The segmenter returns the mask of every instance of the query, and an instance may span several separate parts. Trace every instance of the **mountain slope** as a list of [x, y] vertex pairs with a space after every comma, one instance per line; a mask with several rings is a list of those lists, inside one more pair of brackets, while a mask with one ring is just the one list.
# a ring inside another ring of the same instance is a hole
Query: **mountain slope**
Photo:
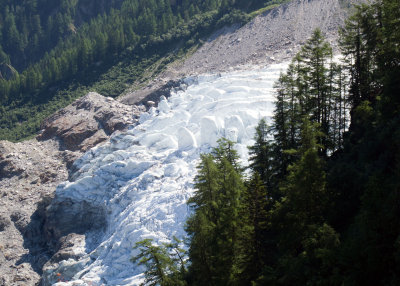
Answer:
[[[279, 39], [293, 38], [290, 33], [293, 29], [293, 23], [288, 22], [285, 17], [289, 15], [295, 15], [296, 5], [303, 8], [300, 10], [303, 11], [298, 21], [305, 23], [301, 27], [306, 31], [310, 31], [315, 27], [316, 23], [321, 23], [326, 28], [325, 32], [335, 38], [336, 32], [330, 24], [340, 26], [342, 19], [347, 10], [342, 10], [339, 1], [327, 1], [315, 0], [313, 1], [296, 1], [282, 8], [275, 9], [273, 12], [265, 14], [257, 18], [252, 22], [241, 29], [235, 28], [232, 30], [222, 30], [222, 34], [216, 34], [206, 42], [200, 50], [181, 64], [174, 64], [164, 73], [158, 78], [159, 82], [153, 82], [145, 89], [138, 92], [132, 92], [122, 100], [125, 102], [137, 102], [137, 97], [141, 95], [141, 100], [147, 96], [155, 95], [155, 99], [157, 99], [157, 87], [165, 83], [169, 80], [186, 76], [190, 73], [198, 74], [206, 71], [213, 72], [219, 72], [231, 68], [235, 68], [239, 65], [245, 64], [250, 62], [254, 64], [259, 63], [266, 63], [271, 62], [273, 57], [278, 61], [289, 58], [291, 54], [295, 52], [301, 41], [308, 37], [295, 36], [290, 44], [285, 45], [286, 41], [280, 41]], [[57, 272], [51, 272], [52, 268], [64, 264], [63, 260], [70, 258], [78, 258], [87, 257], [97, 258], [87, 254], [84, 247], [85, 242], [85, 237], [81, 235], [74, 236], [67, 231], [58, 233], [58, 236], [54, 237], [49, 234], [47, 244], [51, 246], [53, 250], [62, 249], [61, 253], [54, 256], [47, 266], [49, 271], [46, 279], [58, 279]], [[107, 257], [106, 252], [98, 252], [103, 250], [100, 249], [93, 254], [101, 253], [102, 257], [97, 260], [96, 264], [91, 264], [91, 274], [86, 277], [97, 281], [102, 277], [108, 277], [114, 279], [124, 279], [133, 273], [131, 268], [125, 274], [121, 274], [119, 278], [112, 273], [106, 273], [107, 264], [102, 262], [112, 263], [111, 257]], [[234, 137], [238, 134], [240, 129], [243, 135], [243, 126], [237, 123], [241, 121], [234, 118], [232, 122], [234, 128], [225, 132], [222, 128], [225, 124], [225, 119], [220, 119], [220, 123], [216, 124], [218, 131], [218, 136], [226, 134]], [[174, 139], [167, 143], [166, 148], [170, 151], [183, 146], [193, 146], [194, 139], [188, 132], [182, 131], [181, 137], [184, 139], [179, 147], [179, 141], [174, 143]], [[116, 147], [111, 151], [116, 151], [119, 155], [113, 155], [115, 160], [124, 158], [124, 152], [117, 152], [118, 148], [128, 148], [125, 143], [113, 141], [107, 145]], [[170, 179], [182, 172], [182, 168], [177, 169], [172, 165], [169, 171], [166, 166], [160, 167], [163, 172], [171, 175]], [[270, 44], [268, 40], [270, 36], [265, 32], [268, 28], [274, 31], [285, 31]], [[94, 217], [99, 219], [99, 224], [107, 222], [111, 218], [104, 215], [102, 211], [97, 212], [93, 212]], [[333, 15], [340, 15], [339, 20], [332, 20], [319, 15], [320, 7], [324, 7], [324, 12]], [[236, 91], [241, 91], [238, 95], [242, 94], [242, 99], [245, 93], [250, 91], [263, 93], [263, 87], [256, 91], [249, 87], [241, 88]], [[245, 154], [246, 140], [251, 137], [251, 132], [246, 124], [245, 130], [247, 139], [243, 141], [242, 150], [242, 154]], [[252, 36], [252, 28], [258, 28], [253, 31], [259, 31], [256, 34], [263, 40], [259, 40], [259, 46], [269, 47], [265, 50], [262, 48], [258, 49], [257, 44], [257, 38]], [[23, 178], [15, 177], [14, 185], [11, 184], [9, 187], [19, 190], [19, 183], [23, 182]], [[157, 135], [152, 134], [153, 138], [148, 138], [144, 141], [143, 146], [147, 146], [146, 144], [155, 140], [160, 139], [161, 134]], [[14, 271], [6, 280], [11, 281], [14, 279], [18, 279], [16, 273], [24, 271], [22, 268]], [[244, 79], [236, 85], [245, 86], [249, 83], [253, 83], [257, 86], [257, 81], [253, 82], [254, 78], [252, 80]], [[73, 275], [81, 269], [82, 264], [77, 264], [79, 267], [66, 272], [62, 275]], [[84, 169], [79, 169], [84, 161], [74, 166], [78, 169], [76, 174], [84, 176]], [[143, 158], [149, 161], [153, 161], [159, 158], [152, 152], [148, 158]], [[261, 115], [266, 115], [263, 110], [260, 114], [253, 114], [251, 122], [255, 121]], [[125, 246], [128, 247], [135, 241], [128, 241], [130, 237], [124, 236]], [[95, 166], [84, 165], [93, 171], [89, 172], [101, 172], [105, 170], [97, 170]], [[113, 138], [126, 138], [127, 142], [137, 143], [125, 134], [120, 137]], [[129, 255], [124, 255], [124, 265], [134, 267], [127, 260]], [[182, 194], [180, 201], [182, 208], [184, 201], [188, 194]], [[43, 253], [38, 253], [35, 259], [42, 257], [46, 259], [42, 264], [51, 257], [41, 256]], [[167, 109], [164, 109], [164, 117], [160, 116], [159, 119], [164, 118], [165, 120], [169, 119], [167, 115]], [[52, 240], [54, 238], [58, 239], [60, 234], [65, 235], [59, 242]], [[88, 242], [92, 249], [96, 246], [96, 241]], [[48, 221], [57, 221], [53, 215], [49, 215]], [[214, 76], [207, 78], [212, 81], [217, 81], [218, 77]], [[165, 99], [160, 107], [168, 108]], [[206, 78], [201, 78], [199, 81], [206, 85]], [[325, 11], [330, 6], [324, 4], [330, 2], [332, 10]], [[201, 145], [202, 140], [196, 140], [197, 146]], [[244, 102], [254, 100], [250, 99], [242, 100], [239, 105]], [[170, 158], [177, 158], [178, 154], [173, 154]], [[123, 163], [120, 165], [116, 163], [116, 167], [124, 167]], [[55, 226], [51, 224], [48, 224], [49, 230]], [[152, 114], [148, 119], [152, 119], [157, 114]], [[193, 161], [190, 165], [192, 170], [195, 165]], [[167, 206], [167, 215], [172, 209]], [[201, 92], [206, 93], [209, 88], [209, 86]], [[78, 251], [77, 256], [67, 256], [75, 253]], [[110, 245], [112, 240], [107, 241], [104, 243]], [[91, 153], [89, 152], [85, 157], [87, 160]], [[148, 179], [156, 177], [156, 182], [159, 182], [156, 175]], [[217, 96], [219, 92], [212, 94], [212, 96]], [[195, 100], [197, 97], [200, 101], [201, 96], [192, 98]], [[126, 281], [137, 281], [128, 278]], [[315, 19], [315, 21], [307, 21], [307, 19]], [[99, 266], [99, 270], [94, 269], [95, 266]], [[86, 228], [85, 224], [83, 224], [81, 229]], [[100, 150], [105, 150], [109, 147], [104, 147]], [[29, 223], [29, 216], [27, 216], [27, 223]], [[287, 11], [291, 11], [290, 14], [285, 14]], [[247, 67], [241, 66], [240, 69], [244, 69]], [[92, 160], [97, 160], [101, 157], [97, 157]], [[55, 203], [63, 201], [61, 200], [56, 200]], [[119, 272], [115, 269], [110, 272]], [[255, 124], [247, 122], [250, 126]], [[64, 183], [60, 190], [66, 186]], [[253, 55], [255, 50], [258, 55]], [[189, 184], [191, 179], [186, 179]], [[240, 55], [236, 59], [235, 54]], [[267, 85], [271, 88], [271, 82]], [[233, 92], [236, 90], [233, 89], [228, 92]], [[174, 130], [167, 133], [172, 133], [177, 130]], [[183, 217], [179, 220], [183, 223]], [[233, 46], [231, 51], [229, 45]], [[81, 218], [85, 212], [80, 214]], [[182, 116], [185, 117], [185, 113], [183, 112]], [[325, 25], [324, 22], [331, 23]], [[200, 61], [202, 57], [205, 61]], [[119, 182], [115, 182], [117, 187]], [[29, 239], [25, 235], [24, 239]], [[97, 240], [98, 244], [102, 240]], [[62, 272], [62, 267], [58, 269]], [[211, 118], [208, 123], [212, 122]], [[166, 236], [160, 235], [161, 238]], [[234, 51], [242, 51], [237, 53]], [[37, 280], [33, 279], [33, 283]], [[220, 101], [216, 100], [217, 104]], [[166, 157], [166, 154], [161, 155]], [[70, 203], [67, 200], [66, 204]], [[135, 273], [140, 273], [135, 270]], [[273, 22], [277, 24], [272, 25]], [[234, 44], [227, 44], [228, 42]], [[268, 60], [266, 56], [270, 57]], [[131, 251], [129, 248], [127, 252]], [[137, 163], [142, 167], [144, 166]], [[301, 35], [301, 32], [297, 32]], [[208, 119], [205, 119], [206, 123]], [[204, 151], [207, 149], [201, 149]], [[146, 183], [144, 179], [143, 183]], [[104, 194], [98, 194], [101, 196]], [[111, 229], [109, 234], [111, 235]], [[118, 248], [116, 244], [115, 248]], [[85, 265], [87, 261], [83, 263]], [[97, 235], [96, 237], [100, 239]], [[90, 251], [91, 249], [86, 250]]]
[[242, 27], [238, 25], [227, 26], [219, 30], [205, 40], [199, 49], [195, 51], [185, 59], [173, 62], [151, 82], [149, 86], [134, 92], [126, 92], [120, 99], [123, 103], [133, 104], [141, 100], [171, 80], [175, 80], [190, 75], [194, 75], [209, 72], [218, 72], [227, 71], [253, 65], [264, 65], [277, 62], [288, 61], [297, 53], [301, 46], [310, 35], [315, 28], [320, 27], [326, 38], [332, 43], [333, 47], [337, 50], [337, 43], [338, 31], [351, 11], [347, 8], [350, 2], [361, 2], [359, 1], [340, 1], [336, 0], [314, 1], [295, 0], [263, 13]]
[[65, 0], [57, 2], [42, 0], [8, 1], [1, 3], [5, 8], [0, 15], [0, 67], [16, 66], [19, 72], [7, 73], [0, 75], [0, 138], [16, 141], [31, 136], [39, 130], [40, 121], [53, 112], [93, 89], [107, 96], [115, 97], [122, 93], [129, 85], [142, 79], [142, 74], [159, 60], [168, 61], [175, 50], [184, 53], [186, 48], [193, 46], [201, 36], [207, 35], [220, 26], [233, 21], [245, 22], [248, 18], [247, 12], [271, 3], [271, 0], [260, 0], [243, 2], [238, 0], [226, 1], [219, 0], [195, 1], [160, 1], [124, 0], [100, 2], [95, 5], [93, 1], [76, 0], [78, 1]]
[[184, 74], [223, 71], [233, 67], [251, 65], [262, 65], [291, 59], [315, 29], [320, 28], [328, 40], [337, 48], [338, 29], [344, 22], [348, 15], [349, 10], [343, 8], [343, 1], [332, 0], [320, 1], [307, 1], [297, 0], [265, 12], [241, 28], [234, 26], [230, 28], [223, 29], [218, 33], [214, 34], [196, 53], [187, 60], [183, 66], [177, 68], [177, 72]]

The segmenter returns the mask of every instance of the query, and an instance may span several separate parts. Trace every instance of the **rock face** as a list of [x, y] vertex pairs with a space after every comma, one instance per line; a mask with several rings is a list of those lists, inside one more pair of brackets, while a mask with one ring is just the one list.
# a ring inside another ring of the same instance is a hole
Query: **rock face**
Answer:
[[175, 90], [183, 88], [182, 87], [183, 82], [180, 78], [172, 80], [167, 78], [163, 79], [160, 78], [153, 81], [147, 86], [139, 90], [133, 92], [129, 92], [121, 98], [121, 102], [127, 104], [142, 104], [146, 106], [146, 108], [150, 108], [154, 106], [159, 100], [162, 96], [167, 97], [170, 95], [170, 91], [175, 89]]
[[105, 227], [106, 223], [105, 215], [105, 211], [102, 207], [94, 206], [86, 201], [63, 200], [58, 202], [54, 202], [47, 208], [46, 215], [46, 222], [44, 226], [45, 235], [47, 236], [47, 241], [53, 241], [57, 243], [70, 233], [83, 234], [91, 230], [97, 230]]
[[[130, 124], [134, 124], [140, 112], [140, 108], [123, 104], [113, 99], [104, 97], [96, 93], [90, 93], [69, 106], [52, 115], [43, 122], [41, 134], [35, 139], [17, 143], [0, 141], [0, 285], [37, 285], [44, 265], [52, 265], [67, 257], [72, 259], [78, 257], [78, 254], [69, 253], [71, 246], [76, 250], [82, 239], [76, 239], [82, 233], [91, 226], [103, 225], [101, 210], [88, 211], [88, 206], [83, 204], [71, 206], [65, 201], [59, 211], [68, 211], [72, 216], [61, 224], [63, 228], [55, 227], [52, 221], [46, 221], [44, 213], [46, 208], [51, 200], [56, 186], [68, 178], [68, 169], [77, 158], [81, 156], [83, 152], [96, 145], [107, 140], [114, 131], [123, 130]], [[43, 232], [45, 225], [55, 233]], [[53, 277], [55, 282], [61, 277]], [[79, 233], [74, 235], [70, 232]]]
[[45, 120], [42, 125], [43, 132], [38, 136], [38, 140], [45, 140], [56, 137], [60, 140], [66, 150], [75, 151], [85, 151], [108, 139], [110, 134], [117, 130], [124, 130], [127, 126], [136, 122], [138, 115], [145, 108], [140, 108], [123, 104], [111, 98], [107, 98], [102, 96], [97, 93], [92, 92], [66, 107], [62, 109]]

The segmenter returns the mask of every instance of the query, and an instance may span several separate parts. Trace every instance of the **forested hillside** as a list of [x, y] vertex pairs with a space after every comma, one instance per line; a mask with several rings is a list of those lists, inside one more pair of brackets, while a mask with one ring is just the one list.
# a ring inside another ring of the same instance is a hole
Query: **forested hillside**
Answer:
[[154, 64], [160, 69], [177, 55], [196, 44], [199, 39], [221, 26], [235, 22], [246, 22], [250, 17], [248, 13], [282, 1], [255, 0], [251, 1], [231, 0], [183, 1], [156, 0], [145, 1], [137, 0], [91, 1], [75, 0], [50, 1], [44, 0], [25, 0], [17, 1], [3, 0], [0, 4], [0, 98], [0, 139], [18, 140], [34, 134], [43, 118], [91, 89], [108, 96], [117, 96], [133, 82], [141, 78], [144, 71]]
[[276, 84], [277, 98], [272, 126], [261, 120], [256, 130], [255, 145], [248, 147], [251, 155], [248, 174], [240, 165], [233, 143], [223, 138], [211, 154], [202, 156], [195, 182], [196, 193], [188, 203], [193, 209], [193, 215], [187, 220], [186, 229], [188, 235], [189, 261], [181, 260], [179, 244], [153, 246], [149, 240], [136, 244], [142, 253], [132, 260], [148, 267], [145, 286], [157, 281], [161, 285], [400, 285], [400, 225], [398, 217], [400, 213], [400, 167], [399, 163], [400, 137], [400, 49], [400, 2], [396, 0], [380, 0], [368, 5], [360, 6], [341, 32], [340, 42], [344, 60], [340, 65], [333, 61], [331, 48], [319, 30], [315, 31]]

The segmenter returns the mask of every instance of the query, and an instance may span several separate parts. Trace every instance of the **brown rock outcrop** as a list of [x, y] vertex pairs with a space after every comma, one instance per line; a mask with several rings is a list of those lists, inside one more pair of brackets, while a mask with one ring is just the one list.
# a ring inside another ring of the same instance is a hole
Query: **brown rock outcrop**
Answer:
[[136, 106], [131, 106], [123, 104], [111, 98], [104, 97], [97, 93], [91, 92], [44, 120], [42, 124], [42, 133], [36, 138], [39, 140], [45, 140], [57, 137], [63, 145], [64, 150], [77, 151], [85, 151], [108, 139], [110, 134], [117, 130], [124, 130], [131, 124], [135, 123], [142, 109]]

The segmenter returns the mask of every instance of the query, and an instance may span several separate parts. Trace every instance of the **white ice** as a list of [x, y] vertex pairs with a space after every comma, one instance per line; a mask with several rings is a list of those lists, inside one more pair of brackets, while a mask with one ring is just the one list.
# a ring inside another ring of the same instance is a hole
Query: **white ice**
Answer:
[[62, 200], [68, 198], [74, 201], [87, 201], [90, 205], [104, 208], [107, 213], [107, 226], [104, 232], [87, 234], [87, 255], [79, 261], [80, 265], [84, 265], [82, 270], [75, 274], [73, 281], [56, 285], [139, 285], [143, 278], [143, 269], [133, 264], [129, 259], [137, 254], [132, 248], [136, 242], [146, 238], [152, 238], [157, 242], [168, 242], [174, 235], [181, 238], [185, 235], [184, 227], [189, 211], [186, 202], [193, 192], [193, 179], [196, 173], [196, 168], [200, 153], [209, 152], [219, 138], [226, 137], [237, 142], [236, 148], [244, 163], [248, 156], [247, 147], [253, 143], [254, 129], [261, 118], [271, 119], [274, 107], [274, 98], [273, 85], [287, 64], [276, 64], [264, 69], [256, 68], [246, 71], [236, 71], [219, 75], [206, 75], [186, 79], [187, 89], [174, 93], [167, 99], [163, 97], [157, 108], [153, 108], [141, 116], [140, 124], [125, 133], [113, 136], [109, 143], [91, 150], [74, 164], [79, 169], [72, 177], [73, 182], [65, 182], [56, 189], [56, 200]]

